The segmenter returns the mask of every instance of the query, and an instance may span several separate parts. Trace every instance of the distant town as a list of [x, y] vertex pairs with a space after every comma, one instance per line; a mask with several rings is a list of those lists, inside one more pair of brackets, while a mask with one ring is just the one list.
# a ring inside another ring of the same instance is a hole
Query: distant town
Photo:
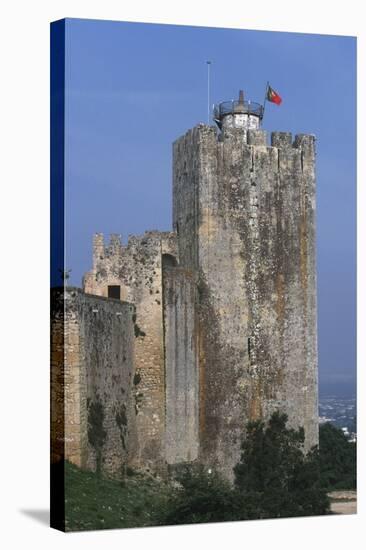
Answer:
[[341, 397], [333, 395], [321, 396], [319, 400], [319, 425], [328, 422], [336, 426], [342, 430], [347, 438], [351, 442], [356, 442], [357, 436], [356, 407], [356, 397]]

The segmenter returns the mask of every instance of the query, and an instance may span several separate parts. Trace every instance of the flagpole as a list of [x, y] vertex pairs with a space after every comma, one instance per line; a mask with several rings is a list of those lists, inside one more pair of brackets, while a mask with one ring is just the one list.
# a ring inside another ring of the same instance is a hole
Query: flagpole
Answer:
[[264, 116], [265, 106], [267, 98], [267, 94], [269, 85], [269, 81], [267, 81], [265, 93], [263, 105], [263, 113], [262, 120]]
[[207, 67], [207, 123], [209, 126], [210, 122], [210, 71], [211, 61], [206, 61]]

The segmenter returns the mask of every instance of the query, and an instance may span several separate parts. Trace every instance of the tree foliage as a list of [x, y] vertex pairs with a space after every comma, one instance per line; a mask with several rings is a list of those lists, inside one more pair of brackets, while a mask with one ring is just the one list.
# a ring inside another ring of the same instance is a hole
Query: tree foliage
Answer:
[[356, 489], [356, 443], [350, 443], [347, 439], [342, 430], [329, 423], [320, 426], [319, 435], [319, 450], [320, 460], [321, 480], [322, 486], [328, 490], [351, 489]]
[[234, 469], [234, 486], [225, 480], [216, 472], [210, 472], [203, 467], [193, 469], [188, 467], [176, 478], [179, 484], [170, 501], [168, 516], [165, 521], [170, 524], [191, 523], [300, 516], [320, 515], [329, 513], [329, 500], [325, 489], [321, 486], [319, 462], [319, 453], [316, 447], [306, 455], [303, 450], [304, 429], [295, 430], [286, 427], [287, 415], [274, 412], [267, 425], [262, 422], [249, 423], [246, 428], [245, 438], [241, 448], [241, 457]]
[[264, 518], [321, 515], [329, 512], [329, 501], [325, 489], [321, 487], [318, 449], [314, 448], [307, 454], [303, 453], [304, 432], [302, 428], [296, 430], [286, 427], [287, 415], [275, 412], [270, 419], [267, 426], [262, 422], [256, 422], [248, 424], [245, 439], [241, 448], [242, 452], [240, 460], [234, 469], [236, 489], [241, 493], [245, 500], [256, 503], [255, 510], [255, 517]]

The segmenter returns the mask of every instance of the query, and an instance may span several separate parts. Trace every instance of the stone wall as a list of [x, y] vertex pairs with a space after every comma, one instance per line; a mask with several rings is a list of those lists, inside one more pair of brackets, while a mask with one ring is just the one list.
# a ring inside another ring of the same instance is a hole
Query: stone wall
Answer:
[[196, 281], [193, 273], [183, 268], [170, 266], [164, 267], [163, 274], [165, 343], [166, 395], [165, 393], [166, 407], [165, 453], [166, 460], [170, 464], [176, 464], [193, 461], [198, 458], [199, 432], [198, 398], [199, 392], [198, 361], [197, 354], [195, 305], [196, 295]]
[[137, 434], [137, 447], [134, 456], [134, 467], [158, 470], [165, 467], [164, 433], [165, 427], [165, 364], [164, 359], [162, 257], [166, 254], [176, 258], [176, 237], [174, 233], [151, 231], [141, 236], [130, 236], [127, 245], [122, 245], [119, 236], [113, 235], [109, 247], [104, 244], [103, 235], [97, 234], [94, 238], [93, 270], [85, 275], [83, 284], [85, 293], [108, 296], [108, 285], [121, 285], [121, 298], [135, 304], [134, 324], [136, 384], [134, 390], [134, 404], [136, 412]]
[[54, 289], [52, 298], [53, 304], [51, 324], [52, 352], [52, 397], [51, 401], [52, 437], [52, 450], [53, 462], [65, 458], [79, 466], [117, 476], [122, 475], [126, 465], [132, 462], [137, 445], [136, 424], [136, 413], [133, 404], [133, 394], [136, 381], [134, 367], [134, 305], [122, 302], [84, 294], [79, 288]]
[[291, 426], [304, 425], [307, 449], [318, 441], [317, 406], [316, 282], [315, 277], [315, 156], [313, 136], [296, 136], [294, 143], [290, 134], [273, 132], [271, 146], [267, 146], [265, 131], [259, 130], [227, 129], [217, 138], [216, 128], [200, 125], [175, 142], [173, 150], [173, 224], [177, 231], [180, 267], [196, 271], [198, 284], [197, 312], [198, 320], [200, 390], [200, 456], [205, 462], [218, 466], [230, 477], [232, 468], [239, 456], [239, 446], [246, 421], [261, 418], [266, 419], [275, 408], [287, 412]]
[[[52, 289], [50, 299], [51, 310], [50, 329], [50, 365], [51, 363], [50, 377], [51, 411], [50, 409], [51, 464], [54, 464], [64, 459], [65, 455], [65, 417], [64, 410], [65, 388], [65, 380], [67, 383], [67, 377], [65, 377], [65, 322], [63, 292], [59, 289]], [[80, 460], [75, 460], [76, 464], [80, 464]]]

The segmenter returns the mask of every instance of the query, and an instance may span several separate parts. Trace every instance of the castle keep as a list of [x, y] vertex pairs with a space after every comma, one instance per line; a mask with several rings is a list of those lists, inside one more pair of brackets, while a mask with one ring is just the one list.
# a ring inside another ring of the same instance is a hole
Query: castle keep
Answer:
[[127, 465], [161, 472], [171, 465], [196, 461], [218, 468], [229, 478], [238, 459], [244, 428], [249, 420], [266, 419], [277, 409], [287, 413], [290, 426], [304, 426], [306, 450], [318, 442], [316, 277], [315, 252], [315, 137], [273, 131], [268, 145], [266, 131], [260, 128], [263, 107], [245, 102], [242, 94], [238, 101], [219, 104], [215, 110], [216, 127], [199, 124], [173, 143], [173, 230], [169, 232], [148, 231], [142, 236], [131, 236], [125, 246], [115, 234], [107, 245], [100, 233], [94, 236], [92, 270], [84, 275], [83, 290], [69, 288], [55, 291], [55, 299], [65, 303], [64, 315], [55, 313], [53, 323], [54, 353], [61, 338], [65, 339], [65, 357], [54, 356], [55, 400], [57, 404], [57, 380], [63, 377], [65, 400], [65, 447], [60, 449], [61, 434], [55, 435], [54, 454], [68, 458], [81, 466], [116, 474]]

